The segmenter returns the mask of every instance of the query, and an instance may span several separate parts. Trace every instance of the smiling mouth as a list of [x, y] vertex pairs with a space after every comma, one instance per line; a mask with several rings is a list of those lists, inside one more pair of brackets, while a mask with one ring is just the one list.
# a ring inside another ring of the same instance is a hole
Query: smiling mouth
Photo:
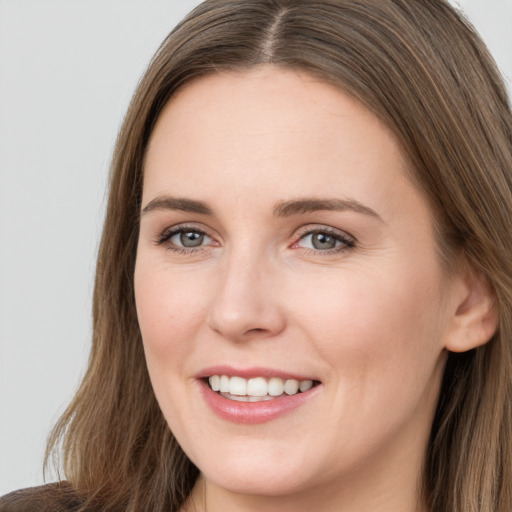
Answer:
[[319, 381], [311, 380], [282, 379], [277, 377], [273, 377], [268, 379], [263, 377], [256, 377], [247, 379], [239, 376], [213, 375], [206, 379], [209, 387], [223, 397], [230, 400], [248, 402], [257, 402], [273, 400], [277, 398], [295, 395], [299, 393], [304, 393], [320, 383]]

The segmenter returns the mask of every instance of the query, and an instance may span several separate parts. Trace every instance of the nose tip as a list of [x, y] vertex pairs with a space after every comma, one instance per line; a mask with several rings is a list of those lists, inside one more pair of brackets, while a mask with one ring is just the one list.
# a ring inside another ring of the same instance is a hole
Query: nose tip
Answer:
[[224, 337], [233, 341], [242, 341], [251, 339], [272, 337], [280, 333], [285, 328], [285, 317], [276, 297], [270, 286], [265, 286], [266, 279], [262, 278], [261, 271], [257, 274], [246, 270], [242, 273], [229, 272], [221, 282], [220, 288], [212, 304], [208, 320], [210, 328]]

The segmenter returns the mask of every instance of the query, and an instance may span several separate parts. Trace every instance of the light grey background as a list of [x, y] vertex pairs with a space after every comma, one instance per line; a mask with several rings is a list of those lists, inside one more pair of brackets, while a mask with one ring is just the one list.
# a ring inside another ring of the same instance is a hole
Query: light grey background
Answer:
[[[43, 483], [41, 467], [46, 437], [52, 425], [71, 397], [85, 367], [91, 330], [90, 311], [94, 263], [103, 214], [107, 171], [116, 134], [134, 88], [151, 56], [167, 33], [198, 0], [0, 0], [0, 495], [14, 489]], [[480, 31], [507, 77], [512, 77], [512, 0], [464, 0], [459, 2]]]

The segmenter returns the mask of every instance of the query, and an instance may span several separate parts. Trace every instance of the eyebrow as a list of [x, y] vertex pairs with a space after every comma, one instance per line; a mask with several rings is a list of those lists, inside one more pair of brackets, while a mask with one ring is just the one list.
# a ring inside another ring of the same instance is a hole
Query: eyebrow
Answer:
[[160, 196], [150, 201], [142, 210], [141, 215], [142, 216], [152, 211], [159, 210], [178, 210], [186, 212], [195, 213], [206, 215], [213, 215], [213, 210], [203, 202], [184, 198], [176, 198], [168, 196]]
[[367, 215], [383, 221], [379, 214], [372, 209], [352, 199], [327, 199], [305, 198], [306, 199], [292, 200], [279, 203], [274, 209], [274, 217], [286, 217], [294, 215], [309, 213], [317, 211], [351, 211]]
[[[382, 221], [382, 218], [372, 209], [352, 199], [328, 199], [305, 198], [301, 199], [284, 201], [277, 204], [274, 208], [273, 213], [274, 217], [286, 217], [319, 211], [351, 211], [363, 214], [368, 215]], [[214, 211], [205, 202], [183, 198], [176, 198], [169, 196], [159, 196], [152, 200], [142, 209], [141, 216], [156, 210], [177, 210], [192, 213], [196, 213], [204, 215], [214, 215]]]

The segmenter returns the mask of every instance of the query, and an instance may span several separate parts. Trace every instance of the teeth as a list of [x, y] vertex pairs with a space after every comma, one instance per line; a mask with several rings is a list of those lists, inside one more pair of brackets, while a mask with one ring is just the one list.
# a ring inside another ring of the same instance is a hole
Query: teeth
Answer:
[[267, 395], [267, 383], [264, 378], [258, 377], [260, 378], [253, 378], [248, 380], [247, 387], [247, 394], [255, 397], [259, 397]]
[[310, 380], [304, 380], [306, 381], [301, 381], [299, 385], [299, 390], [302, 392], [304, 392], [312, 388], [313, 384], [314, 383]]
[[229, 393], [233, 395], [243, 396], [247, 395], [247, 380], [243, 378], [233, 376], [235, 377], [231, 377], [229, 384], [230, 386]]
[[281, 396], [285, 393], [291, 395], [307, 391], [313, 387], [313, 380], [307, 380], [299, 381], [295, 379], [289, 379], [285, 380], [274, 377], [268, 380], [262, 377], [257, 377], [249, 379], [236, 376], [231, 377], [224, 375], [214, 375], [209, 378], [209, 384], [213, 391], [220, 392], [221, 395], [234, 400], [251, 402], [271, 399], [273, 397]]
[[217, 375], [210, 377], [209, 381], [211, 388], [215, 391], [219, 391], [220, 389], [220, 377]]
[[255, 402], [272, 400], [272, 397], [266, 395], [263, 397], [251, 396], [245, 395], [247, 396], [241, 396], [233, 395], [229, 393], [220, 393], [223, 397], [236, 401], [251, 402]]
[[219, 388], [220, 392], [229, 392], [230, 390], [230, 379], [228, 376], [222, 375], [224, 376], [220, 376], [219, 383], [220, 381]]
[[272, 396], [279, 396], [283, 394], [284, 390], [284, 384], [282, 379], [278, 378], [272, 378], [269, 380], [268, 387], [268, 394]]
[[284, 389], [285, 393], [289, 395], [293, 395], [297, 393], [299, 389], [299, 381], [298, 381], [294, 379], [290, 379], [286, 381], [284, 385]]

